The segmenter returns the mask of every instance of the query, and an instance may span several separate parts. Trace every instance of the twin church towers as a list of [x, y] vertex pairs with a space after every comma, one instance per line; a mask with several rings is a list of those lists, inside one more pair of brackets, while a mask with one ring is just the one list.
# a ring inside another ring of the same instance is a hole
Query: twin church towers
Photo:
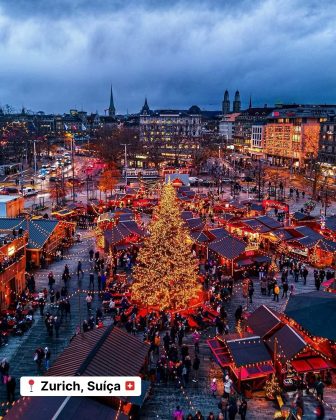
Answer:
[[[231, 112], [230, 105], [229, 93], [227, 89], [224, 94], [224, 99], [222, 103], [222, 109], [223, 115], [229, 114]], [[240, 94], [238, 90], [237, 90], [235, 94], [234, 100], [233, 103], [233, 110], [231, 110], [235, 113], [240, 112], [241, 108], [241, 103]]]

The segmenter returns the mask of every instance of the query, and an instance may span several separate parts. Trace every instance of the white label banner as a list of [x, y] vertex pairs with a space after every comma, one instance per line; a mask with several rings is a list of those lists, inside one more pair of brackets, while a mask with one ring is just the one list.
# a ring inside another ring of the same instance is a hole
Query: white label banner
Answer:
[[70, 376], [29, 376], [20, 378], [20, 390], [21, 396], [126, 396], [141, 396], [141, 377], [108, 377]]

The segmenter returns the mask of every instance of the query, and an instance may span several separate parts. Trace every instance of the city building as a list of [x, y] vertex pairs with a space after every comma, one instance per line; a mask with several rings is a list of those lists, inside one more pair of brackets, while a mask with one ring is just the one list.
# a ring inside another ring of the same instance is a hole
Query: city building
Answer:
[[24, 209], [24, 198], [23, 196], [15, 195], [0, 195], [0, 217], [15, 217], [22, 213]]
[[198, 106], [193, 106], [187, 110], [164, 110], [150, 111], [146, 100], [140, 115], [140, 140], [146, 142], [157, 142], [169, 144], [170, 143], [177, 139], [196, 139], [201, 136], [202, 124], [202, 118], [201, 111]]
[[233, 113], [223, 116], [223, 117], [219, 123], [219, 134], [222, 138], [227, 144], [231, 144], [232, 143], [236, 118], [241, 114], [238, 113]]
[[237, 149], [243, 152], [245, 151], [248, 152], [251, 146], [252, 130], [253, 125], [262, 123], [267, 121], [268, 116], [270, 115], [274, 108], [269, 108], [266, 106], [262, 108], [257, 107], [253, 108], [249, 108], [240, 112], [240, 113], [235, 120], [233, 138], [234, 144]]
[[263, 123], [256, 123], [252, 125], [251, 130], [251, 143], [249, 152], [253, 158], [262, 158], [263, 156], [264, 137], [265, 129], [265, 124]]
[[320, 123], [326, 119], [320, 116], [316, 116], [309, 108], [305, 109], [300, 109], [283, 109], [275, 110], [269, 117], [265, 126], [264, 147], [264, 153], [266, 158], [273, 163], [300, 166], [306, 163], [313, 158], [317, 157], [319, 146]]
[[24, 234], [18, 235], [18, 231], [15, 235], [12, 232], [8, 233], [1, 233], [0, 236], [0, 310], [7, 308], [9, 304], [15, 301], [16, 294], [21, 292], [25, 287], [26, 255], [26, 250], [28, 235]]
[[[199, 146], [199, 141], [202, 135], [202, 115], [199, 107], [193, 106], [187, 110], [161, 110], [151, 111], [146, 100], [140, 114], [140, 141], [147, 144], [146, 148], [151, 148], [149, 152], [152, 158], [153, 153], [160, 155], [163, 160], [186, 161], [191, 159], [193, 153]], [[155, 145], [155, 150], [152, 149]]]
[[324, 166], [328, 166], [332, 169], [336, 168], [336, 116], [331, 116], [325, 121], [321, 123], [320, 140], [319, 154], [318, 156], [319, 160]]

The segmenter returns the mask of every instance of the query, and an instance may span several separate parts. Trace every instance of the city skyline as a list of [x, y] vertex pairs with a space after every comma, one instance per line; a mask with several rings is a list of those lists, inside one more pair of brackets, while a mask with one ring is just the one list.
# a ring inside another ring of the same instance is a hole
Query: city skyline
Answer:
[[327, 0], [321, 5], [318, 1], [286, 0], [280, 4], [272, 0], [229, 2], [214, 4], [199, 0], [193, 9], [183, 0], [170, 3], [146, 1], [141, 3], [130, 1], [126, 3], [115, 1], [108, 4], [99, 1], [93, 6], [85, 0], [69, 2], [64, 0], [56, 2], [35, 2], [35, 8], [28, 7], [24, 1], [0, 3], [0, 31], [2, 64], [0, 71], [0, 105], [11, 104], [17, 111], [23, 106], [36, 112], [61, 113], [73, 108], [102, 113], [108, 108], [110, 83], [113, 83], [116, 113], [139, 112], [146, 96], [151, 109], [170, 108], [187, 108], [195, 104], [202, 109], [219, 110], [225, 89], [229, 89], [231, 101], [237, 88], [241, 93], [243, 109], [248, 106], [250, 94], [255, 106], [272, 105], [279, 101], [285, 103], [336, 103], [334, 44], [336, 34], [332, 17], [336, 15], [336, 4]]

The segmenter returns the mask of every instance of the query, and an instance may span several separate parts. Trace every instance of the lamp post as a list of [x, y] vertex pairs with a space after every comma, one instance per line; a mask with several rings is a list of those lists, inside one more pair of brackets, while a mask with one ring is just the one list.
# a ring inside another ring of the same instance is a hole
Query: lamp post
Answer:
[[125, 190], [126, 192], [127, 182], [128, 182], [127, 177], [127, 146], [131, 144], [120, 144], [125, 147], [124, 152], [124, 163], [125, 179]]

